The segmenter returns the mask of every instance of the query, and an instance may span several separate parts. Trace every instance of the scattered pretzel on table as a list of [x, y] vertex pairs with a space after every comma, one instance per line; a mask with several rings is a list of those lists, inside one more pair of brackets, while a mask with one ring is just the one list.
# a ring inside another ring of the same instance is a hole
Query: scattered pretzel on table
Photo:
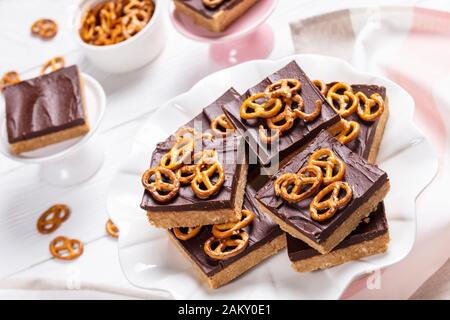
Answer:
[[[166, 168], [160, 166], [151, 168], [145, 171], [142, 177], [142, 184], [146, 190], [148, 190], [153, 198], [158, 201], [163, 203], [169, 201], [176, 196], [180, 188], [180, 183], [176, 176], [174, 172]], [[149, 180], [155, 175], [154, 181]]]
[[59, 226], [69, 218], [70, 214], [70, 209], [67, 205], [61, 204], [56, 204], [47, 209], [37, 220], [37, 230], [42, 234], [47, 234], [51, 233], [56, 230]]
[[235, 130], [228, 120], [225, 114], [221, 114], [221, 115], [215, 118], [211, 123], [211, 128], [214, 133], [218, 136], [226, 137], [228, 135], [233, 131]]
[[86, 12], [82, 19], [79, 34], [83, 41], [90, 44], [102, 46], [115, 44], [126, 40], [132, 37], [142, 30], [148, 23], [152, 17], [154, 12], [155, 6], [152, 0], [110, 0], [95, 6]]
[[275, 181], [274, 186], [275, 194], [282, 197], [285, 200], [291, 203], [294, 202], [298, 202], [308, 198], [315, 194], [319, 189], [323, 180], [322, 170], [316, 166], [309, 165], [302, 168], [296, 173], [286, 173], [282, 175]]
[[333, 151], [327, 148], [323, 148], [316, 151], [312, 153], [308, 161], [308, 165], [316, 166], [320, 168], [325, 170], [325, 174], [323, 176], [323, 183], [326, 185], [343, 179], [345, 174], [345, 164], [343, 161], [336, 157]]
[[338, 140], [343, 144], [347, 144], [354, 140], [359, 136], [360, 132], [360, 125], [358, 122], [354, 121], [348, 121], [344, 119], [341, 119], [342, 127], [341, 131], [337, 133], [336, 138]]
[[249, 210], [243, 209], [242, 212], [241, 220], [237, 222], [233, 223], [229, 223], [219, 224], [213, 225], [212, 230], [212, 235], [218, 239], [225, 239], [230, 237], [238, 233], [240, 229], [244, 228], [252, 222], [254, 218], [254, 214]]
[[[322, 189], [312, 200], [310, 206], [310, 212], [311, 218], [317, 221], [323, 221], [333, 217], [337, 210], [343, 208], [349, 203], [352, 198], [352, 190], [350, 186], [345, 182], [340, 181], [336, 181]], [[344, 191], [344, 195], [341, 196], [342, 191]], [[325, 197], [327, 199], [322, 201]]]
[[65, 260], [73, 260], [77, 258], [83, 254], [84, 248], [83, 244], [80, 240], [74, 239], [70, 239], [64, 236], [60, 236], [52, 240], [49, 246], [50, 251], [53, 256], [58, 259]]
[[202, 226], [198, 226], [196, 227], [181, 227], [173, 228], [174, 235], [179, 239], [185, 241], [193, 238], [198, 235], [198, 233], [202, 230]]
[[[356, 92], [356, 96], [359, 100], [357, 111], [359, 117], [363, 120], [371, 122], [376, 121], [381, 115], [384, 111], [384, 103], [383, 99], [380, 94], [376, 93], [372, 94], [369, 99], [363, 92]], [[363, 103], [364, 108], [361, 107], [360, 103]], [[373, 113], [373, 111], [376, 107], [376, 109]]]
[[223, 260], [228, 259], [240, 253], [245, 250], [248, 245], [249, 241], [249, 236], [246, 232], [241, 230], [240, 232], [236, 234], [229, 238], [223, 239], [218, 239], [213, 236], [206, 241], [204, 245], [204, 250], [207, 255], [213, 259], [219, 260]]
[[51, 73], [58, 70], [64, 68], [65, 64], [65, 61], [63, 57], [57, 56], [59, 57], [55, 57], [46, 62], [42, 67], [40, 73], [42, 75], [46, 74], [49, 69]]
[[329, 103], [338, 114], [342, 117], [348, 117], [356, 111], [358, 107], [358, 98], [353, 92], [351, 86], [343, 82], [337, 82], [329, 89], [326, 96]]
[[119, 230], [117, 226], [113, 223], [111, 219], [108, 219], [108, 220], [105, 226], [105, 229], [108, 234], [114, 238], [118, 238], [119, 236]]
[[39, 19], [33, 23], [31, 27], [31, 31], [32, 35], [39, 37], [44, 40], [53, 39], [51, 38], [55, 37], [58, 31], [58, 26], [56, 22], [50, 19]]

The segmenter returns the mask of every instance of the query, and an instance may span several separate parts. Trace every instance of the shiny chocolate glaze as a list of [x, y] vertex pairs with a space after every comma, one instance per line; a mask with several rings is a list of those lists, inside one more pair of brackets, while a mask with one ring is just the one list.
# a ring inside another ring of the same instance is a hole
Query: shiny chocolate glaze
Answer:
[[[224, 110], [240, 134], [244, 136], [255, 154], [257, 154], [259, 163], [265, 166], [278, 156], [281, 162], [283, 158], [299, 148], [305, 145], [315, 137], [321, 130], [329, 128], [334, 124], [340, 121], [340, 117], [331, 107], [323, 96], [294, 60], [280, 70], [269, 76], [247, 91], [240, 100], [234, 100], [222, 106]], [[315, 120], [309, 123], [297, 119], [293, 127], [279, 138], [279, 143], [278, 150], [271, 150], [272, 146], [267, 146], [260, 142], [258, 128], [260, 124], [265, 124], [265, 119], [257, 119], [245, 120], [240, 117], [240, 108], [245, 99], [253, 94], [264, 91], [266, 87], [272, 83], [285, 78], [292, 78], [300, 80], [302, 85], [301, 90], [301, 95], [304, 101], [306, 113], [312, 112], [316, 107], [316, 101], [320, 100], [322, 104], [322, 111], [320, 116]]]
[[[322, 131], [303, 151], [298, 154], [288, 163], [275, 174], [267, 184], [258, 191], [257, 198], [266, 208], [285, 222], [300, 232], [305, 236], [319, 244], [326, 240], [332, 233], [339, 226], [379, 189], [386, 183], [388, 179], [387, 174], [376, 166], [370, 164], [364, 159], [339, 142], [326, 131]], [[313, 220], [310, 216], [309, 207], [312, 197], [296, 203], [289, 204], [280, 197], [276, 196], [274, 190], [274, 181], [282, 174], [288, 172], [296, 172], [301, 168], [306, 165], [309, 158], [313, 152], [323, 148], [328, 148], [332, 150], [338, 158], [344, 161], [346, 165], [346, 169], [345, 176], [343, 180], [349, 184], [353, 191], [353, 197], [346, 207], [341, 209], [331, 218], [321, 222]]]
[[[384, 203], [383, 202], [378, 205], [377, 210], [370, 215], [369, 222], [361, 222], [358, 227], [339, 244], [333, 251], [371, 240], [386, 234], [388, 231], [388, 226], [386, 218]], [[287, 246], [289, 259], [292, 261], [297, 261], [307, 259], [321, 254], [300, 240], [287, 234]]]
[[4, 90], [8, 139], [9, 143], [13, 143], [30, 139], [85, 124], [85, 119], [79, 74], [77, 66], [75, 65], [58, 70], [54, 72], [31, 79], [23, 81], [14, 85], [7, 86]]

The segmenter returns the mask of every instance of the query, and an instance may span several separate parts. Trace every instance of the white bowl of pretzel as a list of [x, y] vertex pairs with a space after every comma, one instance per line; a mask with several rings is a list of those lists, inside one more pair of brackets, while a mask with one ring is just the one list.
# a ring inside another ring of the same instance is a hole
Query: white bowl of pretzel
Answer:
[[166, 34], [164, 18], [161, 11], [164, 0], [86, 0], [81, 2], [74, 18], [74, 30], [77, 41], [90, 61], [96, 66], [106, 72], [119, 73], [131, 71], [139, 68], [153, 60], [162, 50], [166, 42]]

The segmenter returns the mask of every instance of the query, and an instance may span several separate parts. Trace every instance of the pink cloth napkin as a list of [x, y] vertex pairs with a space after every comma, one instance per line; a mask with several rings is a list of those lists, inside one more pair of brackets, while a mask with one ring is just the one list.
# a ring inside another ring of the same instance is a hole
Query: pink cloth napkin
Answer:
[[[447, 194], [450, 186], [449, 158], [450, 106], [450, 98], [448, 94], [450, 86], [450, 19], [450, 13], [414, 7], [373, 7], [367, 8], [347, 9], [300, 20], [291, 24], [292, 35], [296, 52], [332, 55], [346, 60], [356, 68], [384, 76], [394, 81], [408, 91], [416, 102], [415, 121], [436, 149], [439, 157], [439, 171], [435, 179], [417, 199], [417, 235], [416, 242], [410, 254], [401, 262], [354, 282], [342, 297], [347, 298], [409, 298], [420, 285], [445, 263], [449, 256], [450, 230], [450, 198]], [[412, 179], [421, 172], [411, 172]]]

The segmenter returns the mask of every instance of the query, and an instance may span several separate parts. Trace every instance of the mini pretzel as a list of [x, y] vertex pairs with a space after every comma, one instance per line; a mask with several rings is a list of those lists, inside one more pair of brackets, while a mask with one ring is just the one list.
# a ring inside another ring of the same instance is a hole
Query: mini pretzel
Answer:
[[[240, 109], [240, 114], [241, 118], [248, 120], [248, 119], [261, 118], [272, 118], [278, 114], [282, 107], [282, 101], [278, 98], [267, 98], [266, 93], [258, 93], [251, 96], [245, 100]], [[249, 109], [254, 110], [249, 112]]]
[[142, 10], [131, 10], [128, 14], [123, 17], [122, 20], [123, 33], [126, 39], [131, 37], [143, 29], [150, 19], [150, 15], [146, 11]]
[[269, 98], [274, 98], [283, 97], [287, 99], [289, 99], [296, 95], [297, 93], [301, 88], [301, 83], [299, 80], [295, 79], [282, 79], [278, 81], [273, 83], [266, 88], [265, 93]]
[[[194, 192], [200, 199], [204, 199], [208, 198], [218, 192], [225, 180], [224, 168], [218, 159], [210, 158], [203, 158], [197, 165], [195, 171], [195, 176], [191, 183], [191, 186]], [[217, 176], [216, 181], [211, 180], [213, 176]]]
[[234, 223], [229, 223], [219, 224], [213, 225], [212, 230], [212, 235], [218, 239], [224, 239], [229, 238], [234, 235], [238, 233], [240, 229], [242, 229], [248, 225], [254, 220], [254, 215], [251, 211], [243, 209], [242, 212], [241, 221]]
[[59, 236], [52, 241], [49, 246], [50, 251], [53, 256], [58, 259], [65, 260], [72, 260], [78, 258], [83, 252], [84, 248], [82, 243], [80, 240], [72, 239], [63, 236]]
[[213, 259], [218, 260], [224, 260], [235, 256], [245, 250], [248, 245], [249, 240], [249, 236], [245, 231], [241, 231], [230, 238], [222, 239], [218, 239], [213, 236], [206, 241], [204, 245], [204, 250], [207, 255]]
[[259, 134], [261, 141], [267, 144], [271, 144], [274, 140], [279, 138], [282, 134], [292, 128], [293, 125], [296, 118], [296, 114], [292, 111], [291, 106], [291, 102], [287, 103], [283, 112], [273, 117], [265, 120], [268, 126], [268, 130], [272, 130], [273, 135], [272, 133], [269, 137], [266, 133], [266, 130], [263, 125], [259, 125]]
[[348, 121], [344, 119], [341, 119], [341, 121], [343, 129], [336, 135], [336, 139], [340, 141], [343, 145], [349, 143], [354, 140], [359, 136], [360, 132], [360, 125], [358, 122], [354, 121]]
[[[176, 176], [174, 172], [166, 168], [160, 166], [151, 168], [144, 172], [142, 179], [142, 184], [146, 190], [148, 190], [154, 199], [160, 202], [167, 202], [171, 200], [178, 192], [180, 188], [180, 183]], [[150, 182], [150, 178], [154, 175], [156, 180]]]
[[207, 7], [213, 9], [217, 7], [223, 3], [225, 1], [223, 0], [203, 0], [203, 4]]
[[108, 219], [108, 220], [105, 226], [105, 229], [108, 234], [114, 238], [118, 238], [119, 236], [119, 230], [117, 226], [113, 223], [111, 219]]
[[[383, 99], [380, 94], [376, 93], [372, 94], [369, 99], [363, 92], [357, 92], [356, 96], [364, 105], [364, 110], [361, 106], [359, 102], [357, 112], [360, 118], [366, 121], [372, 122], [377, 120], [381, 115], [384, 111], [384, 103]], [[376, 111], [372, 113], [372, 109], [376, 106], [378, 107]]]
[[289, 202], [298, 202], [310, 197], [318, 191], [323, 180], [323, 175], [321, 170], [319, 167], [310, 165], [302, 168], [295, 174], [293, 173], [288, 173], [284, 174], [277, 179], [274, 184], [274, 187], [276, 195], [281, 196], [285, 200]]
[[39, 218], [37, 222], [37, 230], [42, 234], [48, 234], [54, 231], [64, 222], [68, 219], [70, 215], [70, 211], [69, 207], [63, 204], [57, 204], [52, 206], [43, 213]]
[[221, 114], [221, 115], [215, 118], [211, 123], [211, 128], [216, 135], [224, 137], [228, 135], [234, 128], [233, 127], [229, 122], [225, 114]]
[[21, 81], [19, 74], [15, 71], [9, 71], [4, 74], [0, 82], [0, 91], [1, 91], [7, 86], [18, 83]]
[[195, 145], [194, 139], [189, 137], [179, 137], [168, 153], [163, 156], [160, 161], [160, 166], [161, 166], [170, 170], [175, 170], [181, 167], [184, 163], [188, 162], [192, 155]]
[[55, 21], [54, 21], [50, 19], [39, 19], [32, 24], [31, 29], [31, 33], [35, 36], [37, 36], [45, 40], [53, 38], [57, 33], [58, 29], [58, 26]]
[[306, 113], [303, 111], [304, 107], [304, 105], [303, 104], [299, 104], [299, 107], [295, 109], [294, 110], [295, 113], [297, 117], [305, 121], [306, 122], [310, 122], [316, 119], [321, 113], [322, 102], [320, 100], [316, 100], [315, 104], [316, 106], [315, 110], [314, 111], [310, 113]]
[[185, 227], [173, 228], [174, 235], [179, 239], [185, 241], [193, 238], [201, 231], [202, 227], [203, 226], [199, 226], [195, 227]]
[[54, 57], [48, 61], [42, 66], [40, 74], [42, 75], [46, 74], [48, 69], [51, 69], [51, 72], [57, 71], [65, 66], [65, 61], [63, 57]]
[[[350, 186], [345, 182], [337, 181], [327, 186], [323, 189], [315, 196], [310, 205], [310, 212], [311, 218], [317, 221], [323, 221], [332, 217], [333, 217], [337, 210], [343, 208], [349, 203], [352, 198], [352, 190]], [[345, 196], [340, 197], [342, 190], [345, 192]], [[322, 201], [323, 198], [327, 198], [326, 200]]]
[[198, 132], [195, 128], [191, 127], [182, 127], [184, 128], [180, 128], [175, 134], [176, 136], [181, 137], [189, 137], [188, 134], [189, 134], [191, 138], [195, 140], [198, 139], [211, 140], [214, 138], [213, 137], [210, 133], [206, 133]]
[[320, 80], [313, 80], [312, 82], [319, 90], [322, 95], [326, 96], [328, 89], [327, 85], [324, 81]]
[[[354, 94], [351, 86], [342, 82], [338, 82], [332, 86], [328, 91], [327, 96], [327, 100], [329, 103], [338, 114], [343, 117], [347, 117], [355, 112], [358, 107], [358, 98]], [[343, 94], [339, 94], [338, 91], [342, 91], [343, 89]], [[336, 101], [338, 105], [338, 109], [335, 105]]]
[[345, 174], [345, 165], [343, 161], [337, 158], [333, 152], [329, 149], [326, 148], [315, 151], [310, 157], [308, 163], [310, 165], [316, 166], [320, 168], [325, 170], [325, 174], [323, 176], [323, 184], [327, 185], [332, 183], [343, 179]]

